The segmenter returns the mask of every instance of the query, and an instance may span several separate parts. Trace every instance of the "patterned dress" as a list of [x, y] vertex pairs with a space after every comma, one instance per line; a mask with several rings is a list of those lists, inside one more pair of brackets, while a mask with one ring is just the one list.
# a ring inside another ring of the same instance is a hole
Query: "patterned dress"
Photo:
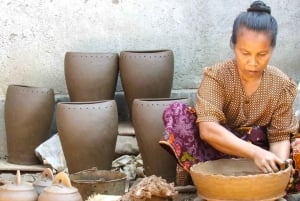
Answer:
[[228, 158], [233, 157], [220, 152], [205, 142], [200, 139], [197, 123], [203, 121], [218, 122], [237, 136], [242, 139], [268, 150], [270, 143], [286, 140], [290, 140], [293, 135], [297, 132], [299, 126], [293, 111], [293, 104], [297, 94], [297, 86], [289, 77], [276, 67], [270, 65], [264, 70], [260, 86], [251, 96], [247, 96], [242, 85], [239, 75], [235, 60], [232, 59], [224, 62], [204, 69], [204, 75], [197, 92], [197, 101], [195, 107], [180, 103], [174, 103], [167, 107], [163, 114], [163, 119], [165, 127], [164, 137], [158, 142], [176, 157], [180, 166], [187, 171], [195, 163], [223, 158]]

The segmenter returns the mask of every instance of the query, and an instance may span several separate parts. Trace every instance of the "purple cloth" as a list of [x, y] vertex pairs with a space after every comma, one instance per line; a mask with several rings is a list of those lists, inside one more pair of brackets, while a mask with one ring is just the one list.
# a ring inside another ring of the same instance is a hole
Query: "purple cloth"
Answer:
[[[210, 145], [204, 141], [200, 139], [198, 127], [196, 124], [196, 114], [194, 109], [183, 103], [176, 102], [171, 104], [164, 110], [163, 115], [163, 121], [165, 128], [164, 134], [161, 140], [159, 141], [160, 145], [177, 158], [178, 164], [188, 171], [193, 164], [210, 160], [215, 160], [223, 158], [231, 158], [235, 157], [223, 153], [217, 150]], [[268, 144], [266, 134], [266, 129], [263, 127], [255, 126], [251, 127], [247, 127], [235, 130], [231, 129], [227, 126], [223, 126], [242, 139], [250, 142], [266, 149], [268, 148]]]

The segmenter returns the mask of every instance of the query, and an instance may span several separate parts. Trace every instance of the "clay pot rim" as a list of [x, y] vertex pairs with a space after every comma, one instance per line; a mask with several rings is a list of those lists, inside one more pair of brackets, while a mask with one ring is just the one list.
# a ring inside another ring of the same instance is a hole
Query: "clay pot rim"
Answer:
[[59, 102], [58, 104], [73, 105], [84, 105], [82, 104], [90, 105], [99, 103], [103, 103], [108, 102], [108, 103], [116, 101], [114, 100], [98, 100], [96, 101], [67, 101]]
[[79, 56], [104, 56], [108, 55], [113, 56], [118, 56], [118, 53], [112, 52], [87, 52], [73, 51], [69, 51], [65, 53], [65, 57], [66, 55]]
[[[260, 177], [280, 176], [280, 175], [288, 173], [292, 171], [292, 166], [290, 165], [286, 168], [277, 172], [269, 173], [264, 173], [262, 172], [258, 174], [248, 175], [241, 175], [237, 176], [231, 175], [224, 175], [220, 173], [216, 173], [212, 174], [213, 173], [207, 173], [202, 171], [198, 171], [194, 169], [198, 167], [197, 166], [201, 165], [207, 162], [211, 162], [212, 161], [207, 161], [205, 162], [201, 162], [193, 165], [189, 170], [195, 174], [197, 174], [202, 175], [208, 178], [219, 178], [232, 180], [234, 179], [239, 180], [242, 178], [255, 178], [259, 176]], [[236, 160], [244, 160], [242, 159], [233, 159]]]
[[121, 51], [121, 54], [126, 53], [139, 54], [143, 53], [141, 54], [150, 53], [158, 53], [172, 51], [171, 49], [159, 49], [155, 50], [127, 50]]
[[[126, 180], [127, 179], [127, 175], [124, 173], [115, 171], [107, 170], [102, 170], [93, 169], [89, 170], [85, 170], [74, 173], [70, 175], [70, 179], [72, 183], [84, 184], [105, 183], [109, 183]], [[121, 178], [117, 178], [108, 180], [82, 180], [74, 178], [74, 177], [79, 176], [80, 178], [81, 174], [88, 173], [97, 173], [97, 172], [102, 174], [109, 173], [116, 173]]]
[[47, 90], [54, 90], [51, 88], [36, 86], [29, 85], [19, 84], [11, 84], [7, 86], [10, 87], [17, 87], [29, 89], [35, 89], [44, 90], [42, 89]]
[[169, 98], [135, 98], [134, 101], [150, 101], [148, 102], [155, 101], [170, 101], [175, 100], [173, 101], [180, 100], [188, 99], [190, 98], [182, 97], [171, 97]]

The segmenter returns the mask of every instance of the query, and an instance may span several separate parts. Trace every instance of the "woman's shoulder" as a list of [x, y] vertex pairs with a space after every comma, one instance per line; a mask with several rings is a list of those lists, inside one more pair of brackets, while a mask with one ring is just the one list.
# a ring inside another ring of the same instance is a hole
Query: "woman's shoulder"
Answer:
[[268, 86], [274, 86], [272, 87], [280, 88], [284, 90], [287, 90], [293, 93], [296, 91], [297, 87], [297, 86], [296, 82], [280, 69], [278, 67], [270, 65], [268, 65], [265, 71], [266, 78], [268, 83], [271, 84]]
[[276, 81], [282, 83], [280, 84], [285, 83], [291, 83], [296, 85], [296, 83], [285, 73], [280, 69], [278, 67], [270, 65], [268, 65], [265, 71], [265, 72], [267, 76], [267, 78], [272, 79], [272, 81]]

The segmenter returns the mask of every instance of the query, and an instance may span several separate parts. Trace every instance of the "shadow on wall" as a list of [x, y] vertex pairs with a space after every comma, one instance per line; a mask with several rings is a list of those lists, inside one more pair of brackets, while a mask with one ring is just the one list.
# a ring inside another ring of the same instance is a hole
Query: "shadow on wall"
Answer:
[[300, 81], [298, 84], [298, 92], [295, 102], [295, 113], [298, 120], [300, 121]]

